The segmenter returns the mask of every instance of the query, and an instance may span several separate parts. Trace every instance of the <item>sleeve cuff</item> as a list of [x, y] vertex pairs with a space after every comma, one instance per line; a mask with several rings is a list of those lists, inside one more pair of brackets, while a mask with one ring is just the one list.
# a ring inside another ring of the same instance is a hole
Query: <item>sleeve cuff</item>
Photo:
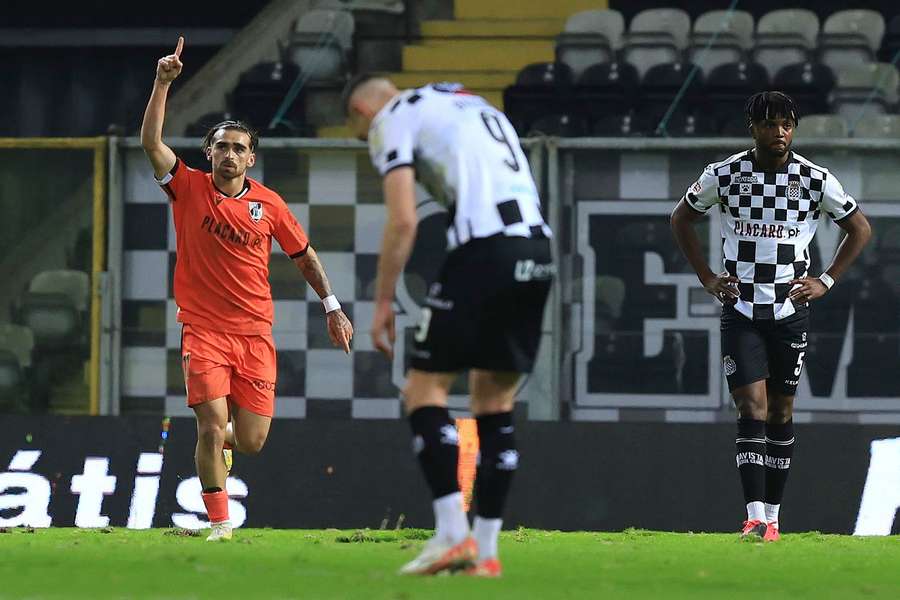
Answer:
[[382, 174], [382, 176], [385, 176], [392, 171], [399, 168], [406, 167], [410, 167], [414, 168], [414, 163], [398, 163], [386, 168]]
[[165, 185], [171, 182], [174, 176], [178, 169], [181, 160], [176, 157], [176, 161], [171, 170], [167, 173], [161, 178], [157, 178], [154, 173], [154, 178], [158, 185]]
[[833, 220], [836, 224], [848, 218], [858, 211], [859, 207], [858, 203], [857, 205], [853, 207], [854, 208], [841, 217]]
[[300, 251], [289, 255], [289, 258], [294, 259], [298, 258], [305, 255], [308, 251], [309, 247], [309, 243], [307, 243], [307, 245]]
[[683, 198], [688, 206], [693, 210], [699, 214], [705, 215], [707, 211], [701, 209], [694, 205], [694, 203], [691, 198], [692, 194], [686, 194]]

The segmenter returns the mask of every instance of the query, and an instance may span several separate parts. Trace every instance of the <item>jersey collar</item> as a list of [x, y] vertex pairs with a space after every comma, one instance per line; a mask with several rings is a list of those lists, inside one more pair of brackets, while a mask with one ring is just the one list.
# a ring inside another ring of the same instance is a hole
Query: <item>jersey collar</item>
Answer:
[[244, 197], [250, 191], [251, 187], [250, 179], [246, 176], [245, 178], [243, 187], [239, 193], [233, 196], [227, 194], [221, 190], [216, 186], [212, 175], [210, 175], [210, 181], [216, 192], [220, 195], [225, 198], [236, 199], [240, 199]]

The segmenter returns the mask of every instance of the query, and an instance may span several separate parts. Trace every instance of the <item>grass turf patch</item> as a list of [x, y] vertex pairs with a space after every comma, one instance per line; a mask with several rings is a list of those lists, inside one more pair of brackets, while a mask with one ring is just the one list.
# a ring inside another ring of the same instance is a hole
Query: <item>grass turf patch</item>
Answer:
[[63, 529], [11, 530], [0, 537], [0, 598], [220, 598], [224, 592], [230, 597], [277, 598], [427, 600], [459, 597], [468, 599], [645, 598], [900, 598], [900, 538], [858, 538], [810, 533], [784, 535], [781, 542], [767, 545], [739, 542], [736, 534], [673, 534], [630, 529], [619, 533], [566, 533], [521, 529], [503, 533], [500, 545], [505, 577], [498, 581], [472, 579], [461, 575], [425, 578], [399, 577], [395, 570], [416, 554], [431, 532], [422, 530], [301, 530], [237, 529], [232, 543], [208, 544], [203, 536], [186, 535], [182, 530]]

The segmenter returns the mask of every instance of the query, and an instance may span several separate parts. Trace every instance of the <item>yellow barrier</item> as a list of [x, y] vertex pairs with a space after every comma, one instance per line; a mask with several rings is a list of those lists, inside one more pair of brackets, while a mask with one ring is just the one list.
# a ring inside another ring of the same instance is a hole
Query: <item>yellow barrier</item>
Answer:
[[81, 149], [93, 151], [93, 181], [92, 188], [93, 202], [91, 304], [89, 384], [89, 411], [91, 415], [99, 415], [100, 395], [100, 354], [101, 310], [102, 304], [100, 284], [101, 275], [105, 269], [106, 211], [106, 169], [107, 137], [93, 138], [0, 138], [0, 149], [23, 149], [66, 150]]

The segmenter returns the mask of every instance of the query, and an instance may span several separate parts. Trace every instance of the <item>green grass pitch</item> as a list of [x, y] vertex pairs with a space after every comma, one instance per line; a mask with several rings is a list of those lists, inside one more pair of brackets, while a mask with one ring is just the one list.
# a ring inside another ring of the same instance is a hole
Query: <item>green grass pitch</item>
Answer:
[[12, 529], [0, 534], [0, 598], [184, 598], [272, 598], [425, 600], [451, 598], [479, 599], [658, 598], [724, 599], [741, 598], [869, 598], [900, 598], [900, 538], [857, 538], [812, 533], [787, 535], [777, 544], [740, 543], [736, 534], [678, 534], [630, 530], [619, 533], [561, 533], [521, 529], [504, 533], [499, 547], [505, 570], [502, 580], [474, 579], [459, 575], [424, 578], [396, 576], [396, 569], [416, 553], [430, 533], [422, 530], [370, 531], [241, 529], [230, 543], [207, 544], [202, 537], [180, 536], [176, 530], [107, 530], [50, 529], [42, 530]]

